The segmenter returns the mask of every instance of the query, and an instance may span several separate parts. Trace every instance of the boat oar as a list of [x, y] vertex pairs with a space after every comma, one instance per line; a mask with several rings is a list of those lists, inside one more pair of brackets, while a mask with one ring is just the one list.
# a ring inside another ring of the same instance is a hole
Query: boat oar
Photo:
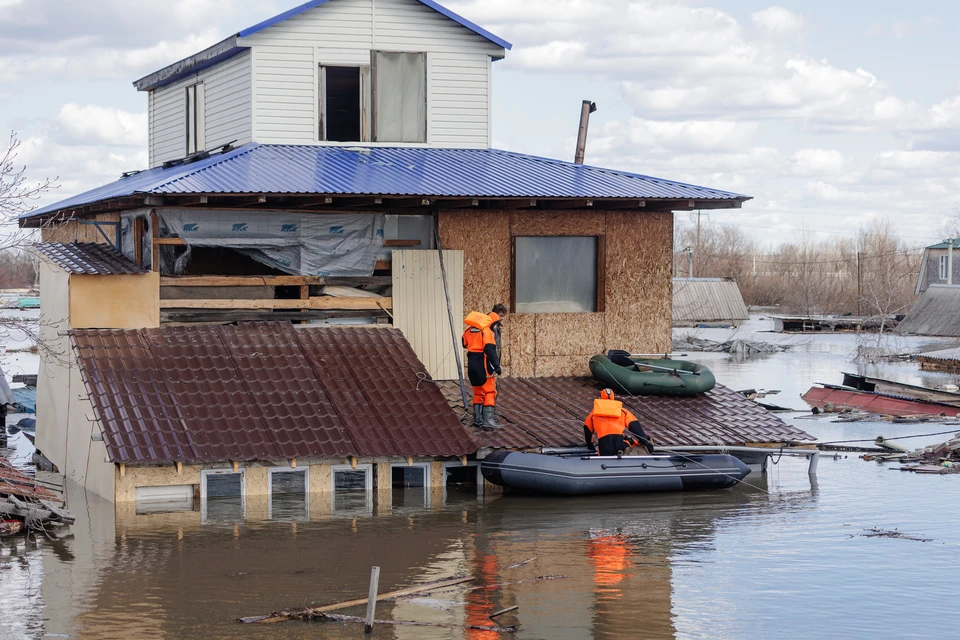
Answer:
[[[699, 372], [693, 372], [667, 367], [658, 366], [645, 363], [633, 363], [639, 367], [644, 367], [655, 370], [668, 372], [678, 375], [688, 375], [699, 376]], [[635, 355], [621, 350], [612, 350], [608, 352], [608, 356], [611, 360], [615, 358], [628, 358], [635, 357]]]
[[662, 358], [666, 359], [672, 357], [687, 357], [689, 353], [668, 353], [632, 354], [624, 350], [609, 350], [607, 354], [610, 358], [618, 356], [632, 358]]

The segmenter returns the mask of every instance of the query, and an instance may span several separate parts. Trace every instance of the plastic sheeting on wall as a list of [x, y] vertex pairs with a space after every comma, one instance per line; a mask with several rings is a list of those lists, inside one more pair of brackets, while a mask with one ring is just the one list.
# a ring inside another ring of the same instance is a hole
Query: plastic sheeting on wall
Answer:
[[345, 276], [371, 275], [383, 243], [384, 214], [316, 214], [275, 211], [242, 211], [199, 209], [158, 209], [163, 231], [184, 238], [188, 247], [223, 247], [235, 249], [268, 266], [294, 275]]

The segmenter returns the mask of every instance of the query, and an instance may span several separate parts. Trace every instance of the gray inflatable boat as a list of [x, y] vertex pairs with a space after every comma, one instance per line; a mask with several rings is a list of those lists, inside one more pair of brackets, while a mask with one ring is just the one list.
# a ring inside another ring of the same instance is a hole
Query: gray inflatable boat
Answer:
[[620, 493], [638, 493], [692, 490], [696, 491], [727, 488], [735, 485], [750, 473], [750, 468], [740, 460], [728, 454], [627, 456], [621, 458], [596, 456], [566, 456], [506, 451], [496, 451], [481, 461], [481, 473], [490, 483], [526, 492], [574, 495]]

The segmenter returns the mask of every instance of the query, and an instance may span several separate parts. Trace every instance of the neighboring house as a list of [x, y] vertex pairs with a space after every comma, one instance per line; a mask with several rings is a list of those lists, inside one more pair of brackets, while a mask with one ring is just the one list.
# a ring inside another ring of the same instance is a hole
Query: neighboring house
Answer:
[[736, 281], [731, 278], [673, 278], [673, 304], [672, 309], [673, 327], [691, 327], [703, 323], [716, 323], [736, 326], [749, 318], [749, 312]]
[[[457, 380], [462, 358], [459, 339], [463, 314], [505, 302], [509, 309], [503, 347], [504, 374], [524, 378], [585, 375], [589, 356], [612, 348], [665, 353], [671, 344], [671, 270], [673, 210], [739, 208], [748, 196], [661, 179], [491, 149], [491, 64], [505, 56], [510, 44], [429, 0], [331, 0], [308, 2], [137, 81], [137, 88], [149, 93], [150, 168], [24, 215], [20, 226], [42, 229], [41, 291], [49, 337], [67, 356], [64, 363], [47, 357], [41, 363], [37, 444], [61, 470], [110, 499], [125, 501], [163, 485], [203, 487], [212, 469], [245, 492], [270, 492], [268, 468], [311, 469], [300, 485], [333, 490], [342, 465], [374, 465], [343, 476], [344, 486], [389, 486], [393, 466], [424, 468], [417, 482], [442, 485], [447, 476], [430, 465], [474, 465], [473, 452], [489, 443], [460, 428], [457, 448], [438, 446], [426, 433], [435, 428], [459, 429], [455, 410], [447, 407], [434, 426], [410, 420], [432, 404], [433, 380]], [[382, 381], [358, 371], [353, 398], [333, 399], [309, 335], [344, 329], [302, 324], [390, 324], [341, 355], [364, 360], [370, 369], [398, 366], [376, 356], [408, 349], [413, 356]], [[315, 448], [324, 431], [315, 422], [290, 421], [264, 390], [261, 367], [283, 378], [285, 357], [301, 363], [299, 383], [310, 392], [281, 404], [288, 411], [304, 416], [322, 389], [343, 441], [337, 447]], [[215, 446], [189, 445], [209, 423], [196, 417], [219, 413], [231, 391], [208, 386], [203, 370], [229, 376], [239, 402], [257, 411], [253, 427], [242, 420], [217, 421]], [[371, 427], [411, 438], [384, 446], [348, 424], [355, 413], [382, 417]], [[249, 428], [266, 430], [277, 442], [271, 447], [228, 447]], [[201, 330], [200, 325], [279, 321], [299, 329]], [[548, 441], [575, 443], [583, 436], [575, 417]], [[244, 342], [273, 344], [277, 351], [243, 352]], [[137, 444], [130, 439], [169, 428], [169, 435]], [[412, 387], [428, 395], [403, 399], [392, 389]], [[196, 394], [185, 391], [183, 375], [198, 384]]]
[[960, 286], [960, 254], [954, 253], [960, 250], [960, 239], [952, 239], [928, 246], [924, 249], [921, 260], [921, 265], [915, 290], [916, 295], [922, 294], [932, 285]]
[[960, 337], [960, 260], [960, 256], [957, 252], [960, 248], [960, 239], [951, 239], [926, 247], [923, 252], [915, 292], [921, 296], [897, 327], [896, 332], [907, 334], [954, 337]]

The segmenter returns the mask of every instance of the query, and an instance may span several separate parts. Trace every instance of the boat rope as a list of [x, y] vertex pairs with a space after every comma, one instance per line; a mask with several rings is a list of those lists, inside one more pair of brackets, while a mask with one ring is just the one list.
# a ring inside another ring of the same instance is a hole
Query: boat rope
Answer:
[[[884, 440], [896, 440], [918, 438], [954, 434], [960, 433], [960, 428], [947, 431], [932, 433], [917, 434], [904, 436], [890, 437], [884, 437]], [[815, 444], [822, 445], [829, 445], [853, 443], [868, 442], [875, 442], [875, 438], [868, 438], [864, 439], [857, 439], [819, 442]]]
[[726, 473], [712, 468], [681, 452], [661, 447], [656, 447], [657, 451], [664, 451], [676, 456], [686, 459], [688, 461], [715, 472], [715, 473], [726, 476], [735, 480], [739, 483], [763, 492], [769, 495], [773, 495], [773, 493], [767, 489], [758, 485], [753, 484], [732, 474]]

